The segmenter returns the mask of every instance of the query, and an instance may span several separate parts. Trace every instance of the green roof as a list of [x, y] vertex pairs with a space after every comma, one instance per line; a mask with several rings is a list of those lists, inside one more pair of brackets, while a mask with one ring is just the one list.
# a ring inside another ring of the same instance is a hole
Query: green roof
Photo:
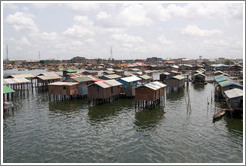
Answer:
[[5, 94], [15, 92], [14, 90], [4, 85], [3, 86], [3, 94]]
[[71, 73], [76, 73], [78, 71], [76, 70], [65, 70], [66, 72]]

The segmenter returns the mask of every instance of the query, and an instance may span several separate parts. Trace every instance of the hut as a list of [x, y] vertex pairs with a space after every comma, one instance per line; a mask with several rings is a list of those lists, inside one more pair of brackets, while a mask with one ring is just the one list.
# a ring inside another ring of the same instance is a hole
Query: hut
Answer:
[[192, 77], [192, 82], [195, 83], [205, 83], [205, 75], [201, 73], [196, 73], [198, 74], [194, 74]]
[[62, 78], [58, 73], [54, 72], [48, 72], [46, 73], [42, 73], [37, 76], [37, 84], [38, 90], [45, 91], [49, 90], [48, 89], [48, 84], [49, 84], [53, 82], [59, 82]]
[[52, 101], [52, 99], [57, 100], [66, 100], [77, 97], [78, 93], [78, 83], [70, 82], [55, 82], [48, 84], [48, 86], [50, 98]]
[[116, 73], [113, 71], [105, 71], [101, 74], [106, 75], [111, 75]]
[[168, 92], [169, 90], [172, 91], [176, 91], [183, 88], [185, 85], [185, 78], [181, 75], [177, 75], [170, 78], [171, 79], [166, 80], [166, 85], [167, 83]]
[[234, 111], [241, 111], [242, 113], [243, 109], [243, 90], [241, 89], [236, 88], [228, 90], [227, 90], [224, 92], [226, 97], [226, 101], [229, 108]]
[[79, 77], [73, 77], [67, 78], [63, 81], [66, 82], [75, 82], [79, 83], [78, 88], [78, 96], [81, 97], [86, 97], [88, 94], [88, 85], [89, 85], [95, 82], [95, 78], [94, 80], [91, 78], [87, 76], [81, 76]]
[[21, 92], [21, 93], [29, 90], [30, 80], [29, 80], [25, 78], [10, 78], [6, 79], [3, 79], [3, 85], [5, 85], [11, 88], [12, 89], [13, 89], [17, 92]]
[[135, 89], [137, 86], [137, 84], [140, 84], [141, 78], [138, 77], [134, 75], [126, 77], [124, 77], [119, 79], [118, 81], [122, 83], [121, 90], [121, 94], [127, 97], [134, 97], [135, 95]]
[[181, 75], [182, 73], [175, 70], [171, 70], [170, 73], [171, 76]]
[[221, 79], [220, 81], [217, 77], [217, 80], [219, 80], [215, 86], [215, 97], [218, 98], [226, 98], [226, 96], [224, 92], [227, 90], [234, 89], [234, 88], [243, 89], [243, 86], [240, 84], [234, 81], [229, 78], [221, 78]]
[[119, 82], [115, 80], [101, 80], [103, 81], [98, 81], [94, 83], [89, 85], [88, 88], [88, 98], [93, 101], [93, 105], [102, 104], [102, 103], [111, 102], [118, 98], [120, 94], [120, 86], [123, 85]]
[[117, 79], [121, 78], [121, 76], [116, 74], [111, 74], [113, 75], [104, 75], [100, 77], [101, 79], [108, 80], [113, 80], [111, 79], [119, 80]]
[[166, 82], [166, 80], [171, 78], [171, 74], [167, 72], [163, 72], [165, 73], [161, 73], [160, 76], [160, 81], [165, 82]]
[[152, 76], [153, 72], [152, 70], [146, 70], [142, 72], [149, 76]]
[[63, 77], [67, 77], [65, 76], [69, 73], [77, 73], [77, 70], [64, 70], [63, 73]]
[[115, 72], [115, 74], [122, 76], [124, 75], [124, 70], [118, 69], [116, 69]]
[[3, 107], [4, 111], [10, 109], [8, 108], [13, 108], [14, 105], [13, 104], [11, 101], [13, 99], [13, 95], [10, 94], [13, 94], [15, 91], [14, 90], [4, 85], [3, 86]]
[[147, 108], [157, 106], [155, 105], [160, 104], [160, 101], [164, 98], [165, 94], [165, 91], [166, 85], [157, 81], [153, 82], [151, 82], [138, 87], [135, 90], [135, 97], [136, 101], [135, 104], [135, 108]]
[[36, 81], [35, 77], [36, 79], [36, 75], [32, 73], [28, 73], [26, 74], [16, 74], [10, 75], [7, 77], [5, 78], [18, 78], [16, 79], [20, 78], [24, 78], [31, 81], [31, 87], [33, 88], [35, 84], [35, 79]]

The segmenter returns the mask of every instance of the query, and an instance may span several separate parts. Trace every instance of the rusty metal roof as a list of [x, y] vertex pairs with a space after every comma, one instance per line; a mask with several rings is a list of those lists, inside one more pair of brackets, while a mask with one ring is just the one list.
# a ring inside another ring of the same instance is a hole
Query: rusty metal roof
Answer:
[[36, 75], [31, 73], [27, 73], [29, 74], [16, 74], [10, 75], [11, 77], [16, 78], [32, 78], [36, 77]]
[[115, 80], [106, 80], [104, 81], [112, 86], [119, 86], [123, 84]]
[[51, 75], [47, 76], [38, 76], [36, 77], [42, 80], [48, 80], [61, 79], [62, 77], [58, 75]]
[[66, 75], [70, 76], [71, 77], [79, 77], [84, 75], [81, 73], [67, 73]]
[[95, 82], [95, 84], [103, 88], [108, 88], [116, 86], [118, 86], [123, 85], [121, 83], [115, 80], [105, 80], [101, 81]]
[[61, 76], [59, 73], [55, 72], [44, 72], [46, 73], [42, 73], [37, 76]]
[[18, 84], [29, 83], [31, 82], [27, 79], [23, 78], [11, 78], [7, 79], [3, 79], [3, 83], [4, 85], [13, 84]]

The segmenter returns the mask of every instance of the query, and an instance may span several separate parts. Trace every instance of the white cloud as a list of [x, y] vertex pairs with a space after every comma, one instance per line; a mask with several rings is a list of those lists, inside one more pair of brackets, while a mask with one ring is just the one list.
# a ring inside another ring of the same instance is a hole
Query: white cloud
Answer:
[[160, 35], [157, 39], [157, 41], [161, 44], [166, 45], [173, 44], [173, 42], [172, 41], [167, 39], [165, 35]]
[[96, 3], [69, 3], [65, 4], [62, 5], [64, 5], [69, 9], [75, 12], [76, 13], [84, 13], [86, 12], [98, 10], [100, 7], [100, 5]]
[[21, 40], [21, 44], [27, 45], [31, 45], [29, 41], [26, 37], [22, 37]]
[[181, 31], [182, 34], [193, 36], [203, 37], [207, 37], [217, 35], [221, 35], [222, 33], [222, 31], [217, 29], [207, 30], [200, 29], [198, 26], [194, 25], [189, 25], [187, 26], [183, 29]]
[[8, 9], [15, 10], [20, 8], [16, 5], [12, 3], [3, 3], [3, 9]]
[[41, 38], [44, 40], [50, 40], [51, 41], [56, 39], [57, 37], [58, 36], [56, 32], [46, 33], [48, 32], [43, 32]]
[[62, 33], [65, 35], [78, 38], [82, 38], [86, 36], [93, 36], [95, 34], [94, 31], [88, 28], [82, 26], [74, 25], [73, 26], [69, 28], [64, 32]]
[[144, 41], [145, 40], [138, 36], [133, 36], [126, 34], [113, 34], [112, 37], [114, 39], [121, 42], [126, 43], [143, 43]]
[[18, 31], [25, 30], [29, 30], [33, 32], [34, 32], [38, 31], [38, 27], [37, 26], [33, 20], [33, 15], [20, 12], [16, 12], [15, 14], [8, 15], [6, 19], [6, 22], [11, 25], [12, 25], [15, 30]]
[[93, 25], [93, 21], [90, 21], [87, 16], [83, 16], [77, 15], [74, 17], [75, 24], [88, 26], [92, 26]]
[[100, 12], [97, 14], [97, 18], [98, 20], [102, 19], [106, 19], [111, 17], [111, 15], [110, 15], [106, 12]]
[[139, 4], [126, 4], [128, 5], [124, 5], [124, 7], [122, 11], [120, 12], [119, 16], [119, 20], [121, 20], [122, 24], [126, 26], [148, 26], [152, 24], [153, 22], [150, 18], [146, 16], [147, 14], [143, 6]]

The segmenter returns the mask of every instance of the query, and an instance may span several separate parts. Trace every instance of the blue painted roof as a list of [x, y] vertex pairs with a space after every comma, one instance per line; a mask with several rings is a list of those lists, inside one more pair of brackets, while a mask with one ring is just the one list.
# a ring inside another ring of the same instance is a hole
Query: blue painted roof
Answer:
[[220, 82], [225, 81], [229, 79], [228, 77], [227, 77], [222, 76], [218, 77], [214, 79], [217, 83]]
[[221, 87], [224, 87], [232, 85], [236, 85], [240, 87], [244, 87], [242, 85], [238, 83], [233, 81], [234, 80], [229, 79], [228, 80], [220, 82], [219, 83]]
[[220, 64], [214, 64], [210, 66], [214, 67], [228, 67], [230, 65]]

